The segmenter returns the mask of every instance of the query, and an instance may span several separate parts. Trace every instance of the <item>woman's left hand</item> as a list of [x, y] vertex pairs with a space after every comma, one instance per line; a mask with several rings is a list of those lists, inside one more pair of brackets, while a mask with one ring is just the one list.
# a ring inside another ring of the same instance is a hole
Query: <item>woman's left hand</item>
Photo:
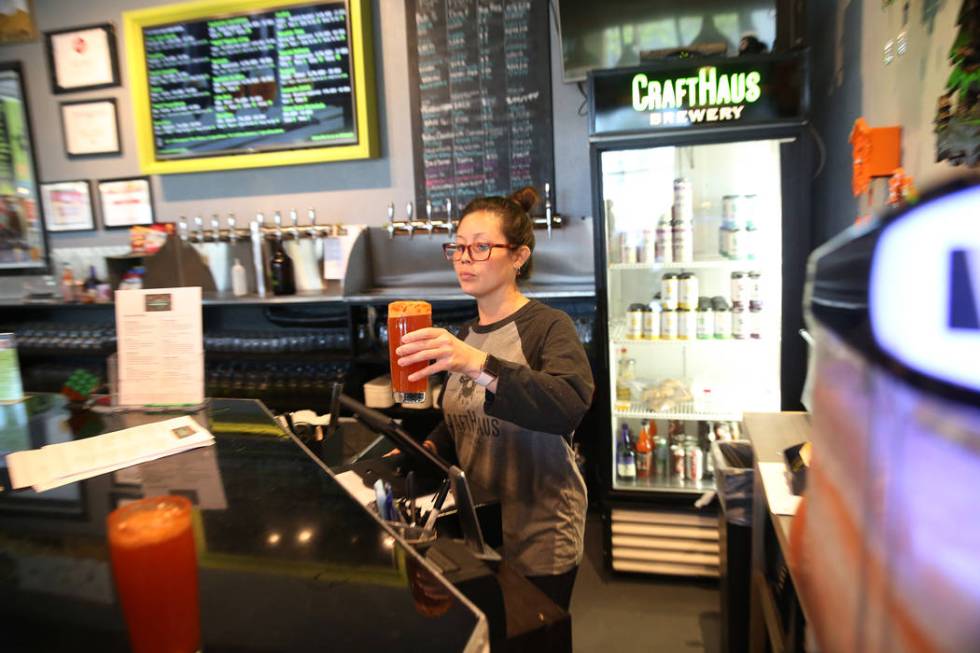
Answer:
[[403, 367], [425, 361], [434, 361], [426, 367], [408, 376], [409, 381], [416, 381], [427, 377], [435, 373], [444, 371], [465, 374], [474, 378], [479, 375], [486, 358], [486, 353], [463, 342], [444, 329], [431, 327], [413, 331], [402, 336], [401, 345], [395, 350], [398, 357], [398, 365]]

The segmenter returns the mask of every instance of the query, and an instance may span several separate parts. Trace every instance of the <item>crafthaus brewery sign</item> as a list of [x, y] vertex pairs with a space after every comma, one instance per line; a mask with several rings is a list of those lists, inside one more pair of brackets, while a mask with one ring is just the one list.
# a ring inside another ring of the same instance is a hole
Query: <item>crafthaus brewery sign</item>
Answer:
[[685, 130], [727, 126], [746, 126], [773, 123], [799, 123], [804, 120], [806, 105], [806, 79], [802, 53], [717, 59], [690, 59], [653, 64], [625, 69], [595, 71], [590, 76], [590, 134], [595, 135], [627, 134], [666, 130]]

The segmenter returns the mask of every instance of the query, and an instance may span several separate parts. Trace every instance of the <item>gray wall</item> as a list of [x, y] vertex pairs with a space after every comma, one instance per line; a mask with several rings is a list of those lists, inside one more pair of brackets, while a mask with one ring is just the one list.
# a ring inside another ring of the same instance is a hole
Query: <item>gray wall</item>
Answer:
[[[374, 35], [381, 144], [380, 159], [248, 170], [157, 176], [153, 182], [157, 220], [172, 221], [181, 215], [235, 212], [238, 216], [313, 206], [321, 221], [382, 225], [386, 208], [391, 201], [401, 208], [414, 197], [414, 184], [404, 3], [399, 0], [374, 0]], [[42, 31], [109, 22], [117, 25], [122, 87], [93, 92], [52, 95], [43, 41], [0, 48], [0, 61], [19, 60], [25, 65], [40, 181], [111, 178], [139, 174], [125, 59], [125, 40], [121, 31], [122, 11], [165, 4], [164, 0], [34, 0], [37, 26]], [[576, 114], [583, 98], [574, 86], [561, 83], [560, 50], [556, 33], [552, 33], [557, 208], [570, 215], [591, 215], [586, 118]], [[59, 101], [115, 97], [118, 103], [123, 152], [121, 156], [70, 160], [63, 153]], [[98, 232], [84, 234], [51, 234], [53, 248], [126, 244], [126, 231]]]

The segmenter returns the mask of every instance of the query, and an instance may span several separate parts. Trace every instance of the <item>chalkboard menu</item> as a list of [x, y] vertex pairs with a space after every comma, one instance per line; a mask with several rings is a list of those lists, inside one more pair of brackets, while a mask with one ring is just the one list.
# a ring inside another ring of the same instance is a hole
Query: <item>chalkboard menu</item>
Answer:
[[432, 202], [434, 218], [444, 216], [447, 197], [459, 208], [477, 196], [504, 195], [529, 184], [541, 191], [546, 182], [554, 183], [553, 137], [548, 12], [548, 3], [540, 0], [409, 0], [407, 4], [408, 33], [417, 203]]
[[347, 9], [340, 1], [184, 22], [143, 28], [143, 38], [153, 125], [155, 156], [159, 160], [310, 147], [356, 142]]

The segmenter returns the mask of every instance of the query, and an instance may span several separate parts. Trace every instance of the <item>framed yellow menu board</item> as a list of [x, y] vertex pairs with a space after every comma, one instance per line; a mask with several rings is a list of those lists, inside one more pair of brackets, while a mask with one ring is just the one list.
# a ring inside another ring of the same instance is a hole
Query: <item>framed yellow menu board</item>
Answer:
[[378, 151], [370, 8], [370, 0], [204, 0], [123, 13], [129, 73], [141, 170], [146, 175], [287, 165], [377, 157]]

